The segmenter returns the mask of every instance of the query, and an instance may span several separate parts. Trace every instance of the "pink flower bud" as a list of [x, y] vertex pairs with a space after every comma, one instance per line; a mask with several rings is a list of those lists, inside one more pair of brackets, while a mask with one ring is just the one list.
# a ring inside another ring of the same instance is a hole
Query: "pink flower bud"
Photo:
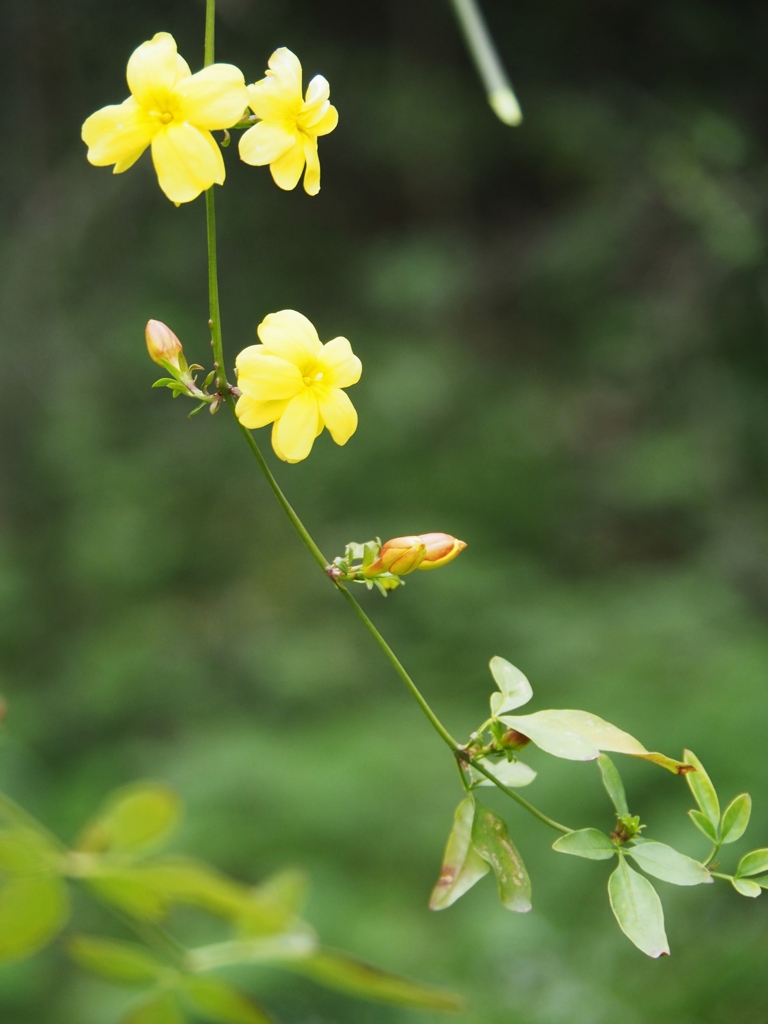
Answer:
[[415, 567], [421, 570], [435, 569], [450, 562], [462, 551], [467, 547], [466, 543], [444, 533], [429, 533], [416, 538], [421, 541], [425, 548], [425, 558]]
[[161, 366], [165, 361], [179, 369], [179, 357], [183, 351], [180, 341], [171, 329], [162, 322], [155, 320], [149, 320], [145, 330], [147, 348], [151, 359]]
[[364, 570], [366, 576], [372, 577], [385, 572], [390, 572], [396, 575], [405, 575], [415, 570], [425, 557], [426, 551], [422, 538], [415, 536], [407, 536], [393, 539], [386, 542], [382, 547], [378, 559]]

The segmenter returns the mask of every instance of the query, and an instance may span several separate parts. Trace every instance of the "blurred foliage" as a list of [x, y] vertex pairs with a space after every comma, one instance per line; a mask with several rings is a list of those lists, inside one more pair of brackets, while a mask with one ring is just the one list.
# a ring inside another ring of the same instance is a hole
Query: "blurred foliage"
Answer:
[[[343, 451], [321, 437], [309, 462], [276, 470], [324, 548], [333, 554], [352, 538], [447, 530], [470, 544], [457, 563], [367, 607], [454, 733], [465, 735], [485, 709], [487, 658], [497, 652], [524, 669], [548, 707], [588, 707], [627, 728], [653, 750], [696, 749], [722, 793], [764, 795], [763, 715], [768, 654], [768, 416], [765, 8], [753, 0], [519, 5], [486, 0], [485, 9], [526, 114], [520, 129], [505, 129], [488, 109], [446, 4], [222, 0], [218, 52], [256, 78], [275, 45], [290, 45], [310, 73], [326, 73], [342, 120], [323, 148], [323, 190], [317, 198], [277, 192], [266, 173], [239, 166], [231, 149], [220, 215], [225, 342], [232, 360], [267, 311], [297, 307], [328, 337], [346, 333], [366, 368], [354, 396], [361, 428]], [[202, 6], [194, 1], [4, 0], [1, 318], [5, 359], [0, 517], [0, 686], [10, 709], [0, 760], [1, 786], [67, 837], [111, 787], [148, 774], [175, 785], [191, 809], [178, 842], [233, 874], [252, 879], [294, 862], [318, 881], [308, 913], [328, 940], [393, 969], [465, 990], [470, 1024], [506, 1018], [525, 1024], [741, 1024], [765, 1019], [768, 917], [761, 901], [661, 884], [674, 956], [648, 962], [614, 929], [600, 867], [550, 853], [547, 830], [489, 794], [526, 862], [556, 866], [533, 877], [533, 913], [505, 915], [485, 885], [439, 916], [425, 909], [458, 793], [455, 769], [377, 652], [306, 557], [224, 416], [193, 419], [155, 390], [141, 335], [149, 316], [169, 323], [192, 359], [207, 359], [203, 205], [173, 209], [144, 161], [118, 178], [86, 165], [78, 126], [94, 108], [124, 98], [124, 61], [137, 43], [164, 28], [196, 67], [202, 62]], [[0, 970], [0, 1015], [14, 1024], [103, 1024], [117, 1009], [112, 989], [76, 976], [56, 951]], [[358, 1005], [266, 974], [259, 995], [288, 1024], [408, 1021], [408, 1011]], [[632, 807], [683, 851], [702, 857], [678, 781], [641, 762], [625, 771]], [[534, 783], [540, 806], [577, 824], [610, 819], [594, 766], [554, 765]], [[757, 799], [753, 830], [766, 834], [766, 800]]]

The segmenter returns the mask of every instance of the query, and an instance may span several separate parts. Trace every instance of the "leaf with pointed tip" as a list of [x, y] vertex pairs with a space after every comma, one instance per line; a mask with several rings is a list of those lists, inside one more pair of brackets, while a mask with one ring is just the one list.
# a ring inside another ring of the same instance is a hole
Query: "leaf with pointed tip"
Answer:
[[168, 968], [142, 946], [133, 943], [79, 934], [70, 938], [66, 945], [67, 953], [83, 968], [116, 982], [131, 985], [147, 985], [155, 983], [168, 972]]
[[495, 716], [522, 706], [532, 698], [533, 692], [530, 683], [525, 675], [509, 662], [498, 656], [494, 656], [490, 662], [490, 669], [495, 681], [499, 687], [500, 693], [493, 693], [490, 699], [491, 712]]
[[740, 877], [755, 875], [759, 874], [768, 870], [768, 848], [762, 848], [750, 852], [744, 855], [740, 860], [736, 874]]
[[446, 847], [440, 876], [431, 895], [429, 905], [432, 910], [440, 910], [448, 907], [467, 891], [489, 871], [489, 866], [475, 851], [471, 843], [473, 821], [475, 813], [475, 803], [472, 796], [467, 796], [457, 807], [454, 817], [454, 823]]
[[215, 943], [187, 951], [187, 963], [193, 972], [203, 972], [222, 967], [246, 964], [267, 964], [284, 965], [288, 962], [308, 957], [318, 950], [315, 932], [307, 925], [303, 925], [283, 934], [233, 940]]
[[701, 832], [712, 842], [716, 844], [718, 840], [717, 828], [706, 815], [702, 811], [692, 809], [687, 812], [692, 821]]
[[654, 762], [678, 774], [691, 770], [689, 766], [657, 752], [650, 752], [635, 738], [595, 715], [581, 710], [565, 709], [551, 709], [524, 716], [500, 716], [501, 721], [528, 738], [539, 747], [552, 755], [571, 760], [593, 760], [598, 758], [601, 751], [611, 751], [623, 753]]
[[186, 977], [183, 982], [183, 991], [187, 998], [192, 1009], [203, 1018], [216, 1024], [271, 1024], [271, 1019], [263, 1009], [240, 993], [236, 988], [218, 979], [195, 977]]
[[0, 962], [29, 956], [46, 946], [63, 927], [69, 914], [69, 904], [66, 888], [58, 877], [50, 874], [7, 876], [4, 884], [0, 884]]
[[646, 873], [662, 880], [681, 886], [689, 886], [713, 882], [709, 872], [701, 863], [675, 850], [671, 846], [655, 841], [647, 840], [638, 845], [625, 850]]
[[251, 890], [248, 886], [227, 877], [208, 864], [190, 857], [177, 856], [160, 858], [146, 863], [135, 869], [135, 875], [161, 897], [164, 902], [197, 907], [210, 913], [228, 919], [234, 919], [241, 913], [248, 902]]
[[734, 877], [731, 882], [736, 891], [746, 897], [756, 898], [761, 895], [762, 891], [761, 885], [750, 879]]
[[750, 795], [745, 793], [734, 798], [723, 813], [721, 832], [721, 843], [726, 844], [733, 843], [742, 837], [749, 823], [751, 812], [752, 803]]
[[554, 842], [552, 847], [555, 851], [573, 855], [592, 860], [604, 860], [611, 859], [617, 852], [616, 846], [605, 833], [593, 828], [587, 828], [568, 833], [560, 837]]
[[114, 905], [132, 916], [144, 920], [156, 922], [165, 917], [169, 909], [168, 901], [145, 876], [143, 872], [134, 867], [104, 864], [97, 866], [94, 874], [86, 876], [87, 885], [104, 901]]
[[496, 877], [500, 899], [503, 906], [512, 911], [523, 913], [531, 910], [531, 882], [521, 856], [510, 837], [505, 822], [493, 812], [478, 804], [472, 825], [472, 845], [477, 854], [491, 866]]
[[664, 928], [663, 910], [657, 893], [649, 881], [629, 866], [622, 856], [618, 866], [610, 876], [608, 886], [611, 908], [622, 931], [642, 952], [653, 958], [669, 954], [669, 947]]
[[174, 829], [180, 816], [181, 806], [178, 796], [166, 786], [152, 782], [140, 782], [119, 790], [110, 795], [101, 813], [87, 825], [78, 843], [78, 849], [89, 852], [107, 851], [125, 853], [143, 852], [163, 843]]
[[162, 993], [153, 996], [127, 1012], [121, 1020], [121, 1024], [186, 1024], [187, 1019], [182, 1013], [175, 996], [171, 993]]
[[719, 830], [720, 820], [720, 807], [716, 791], [706, 771], [700, 761], [692, 751], [686, 749], [683, 754], [685, 763], [693, 766], [695, 770], [686, 776], [688, 784], [701, 812], [709, 818], [716, 831]]
[[292, 971], [304, 975], [324, 986], [363, 999], [415, 1008], [449, 1011], [457, 1011], [463, 1008], [464, 1003], [461, 997], [449, 991], [423, 984], [383, 971], [345, 953], [324, 947], [316, 955], [284, 965]]
[[601, 754], [597, 760], [604, 786], [615, 808], [617, 815], [624, 815], [629, 814], [629, 810], [623, 783], [619, 773], [612, 761], [606, 754]]
[[[501, 783], [512, 788], [521, 788], [530, 784], [536, 777], [536, 771], [520, 760], [510, 761], [503, 760], [498, 762], [485, 762], [485, 766]], [[480, 773], [473, 770], [472, 774], [473, 778], [479, 780], [476, 785], [490, 787], [495, 786], [492, 781]]]

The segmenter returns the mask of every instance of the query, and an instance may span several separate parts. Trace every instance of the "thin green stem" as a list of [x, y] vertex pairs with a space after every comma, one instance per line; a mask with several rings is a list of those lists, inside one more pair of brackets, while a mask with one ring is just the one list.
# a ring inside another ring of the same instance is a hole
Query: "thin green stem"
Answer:
[[712, 877], [731, 882], [732, 880], [732, 876], [726, 874], [712, 871], [714, 872], [710, 873]]
[[204, 66], [208, 66], [214, 63], [215, 57], [215, 14], [216, 0], [206, 0], [205, 46], [204, 55]]
[[487, 93], [489, 104], [502, 122], [511, 126], [517, 126], [523, 120], [519, 104], [476, 0], [450, 0], [467, 44]]
[[501, 790], [544, 824], [562, 833], [569, 833], [575, 830], [558, 822], [546, 815], [511, 788], [505, 785], [499, 780], [480, 762], [472, 761], [470, 766], [485, 776]]
[[705, 867], [711, 863], [718, 854], [722, 844], [717, 842], [713, 847], [713, 848], [706, 860], [702, 863]]

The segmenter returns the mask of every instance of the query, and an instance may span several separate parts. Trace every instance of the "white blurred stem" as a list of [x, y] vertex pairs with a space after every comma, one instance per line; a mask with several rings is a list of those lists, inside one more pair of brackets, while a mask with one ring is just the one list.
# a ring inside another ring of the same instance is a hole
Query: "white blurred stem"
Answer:
[[502, 122], [511, 126], [519, 125], [522, 120], [522, 113], [518, 101], [492, 39], [482, 14], [475, 0], [451, 0], [467, 44], [487, 93], [489, 104]]

